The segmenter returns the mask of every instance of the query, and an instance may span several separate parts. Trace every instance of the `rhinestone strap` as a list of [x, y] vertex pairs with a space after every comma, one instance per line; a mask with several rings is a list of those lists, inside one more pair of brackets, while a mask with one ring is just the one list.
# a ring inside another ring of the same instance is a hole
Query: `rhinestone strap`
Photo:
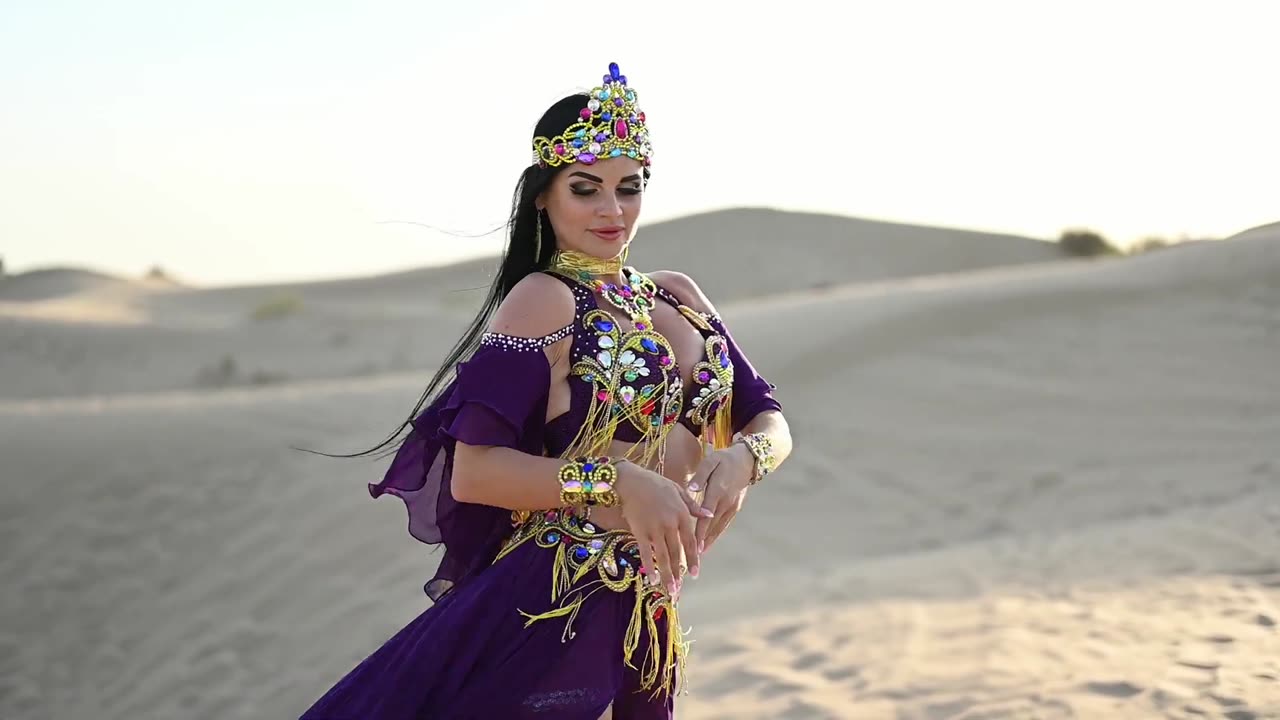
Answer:
[[517, 336], [494, 332], [484, 332], [479, 340], [481, 344], [519, 352], [530, 351], [536, 351], [567, 337], [572, 333], [575, 324], [571, 323], [552, 333], [541, 337], [534, 338]]

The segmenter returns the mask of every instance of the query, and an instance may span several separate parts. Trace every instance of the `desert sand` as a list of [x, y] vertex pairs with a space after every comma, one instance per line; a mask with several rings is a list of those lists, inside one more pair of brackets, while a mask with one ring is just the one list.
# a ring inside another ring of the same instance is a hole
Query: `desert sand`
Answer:
[[[684, 268], [703, 285], [760, 371], [776, 384], [797, 441], [793, 459], [752, 493], [745, 510], [684, 592], [681, 612], [695, 644], [679, 718], [1001, 719], [1006, 718], [1280, 718], [1280, 273], [1280, 222], [1231, 237], [1124, 258], [1069, 260], [1031, 239], [752, 211], [686, 221], [683, 230], [743, 238], [746, 256], [772, 258], [759, 283], [741, 283], [760, 263], [725, 264], [706, 243], [680, 262], [684, 234], [642, 233], [632, 259], [643, 268]], [[482, 294], [484, 262], [359, 280], [206, 290], [64, 270], [0, 279], [0, 611], [0, 717], [39, 720], [294, 718], [346, 671], [429, 604], [421, 589], [435, 556], [407, 535], [399, 502], [369, 500], [364, 483], [381, 476], [386, 460], [335, 460], [297, 452], [290, 445], [347, 453], [373, 446], [403, 418]]]

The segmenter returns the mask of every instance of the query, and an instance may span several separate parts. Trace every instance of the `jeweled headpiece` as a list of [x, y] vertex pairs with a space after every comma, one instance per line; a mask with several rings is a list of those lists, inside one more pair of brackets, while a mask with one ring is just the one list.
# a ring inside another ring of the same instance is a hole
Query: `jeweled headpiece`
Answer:
[[573, 163], [592, 164], [601, 159], [624, 156], [642, 160], [645, 166], [650, 165], [652, 150], [645, 122], [645, 113], [636, 105], [637, 95], [633, 88], [628, 87], [626, 77], [620, 73], [617, 63], [609, 63], [609, 73], [603, 76], [602, 85], [591, 90], [586, 106], [580, 110], [580, 120], [571, 125], [562, 133], [553, 137], [538, 136], [533, 139], [534, 161], [545, 166], [556, 166]]

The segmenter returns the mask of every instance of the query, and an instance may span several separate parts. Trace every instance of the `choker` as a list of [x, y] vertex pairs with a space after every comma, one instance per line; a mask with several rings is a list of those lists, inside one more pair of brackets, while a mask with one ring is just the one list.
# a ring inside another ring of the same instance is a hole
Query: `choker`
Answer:
[[585, 273], [589, 275], [609, 275], [616, 276], [621, 270], [625, 261], [625, 252], [613, 258], [605, 259], [577, 251], [569, 250], [557, 250], [550, 262], [550, 269], [559, 271], [564, 274], [579, 278]]

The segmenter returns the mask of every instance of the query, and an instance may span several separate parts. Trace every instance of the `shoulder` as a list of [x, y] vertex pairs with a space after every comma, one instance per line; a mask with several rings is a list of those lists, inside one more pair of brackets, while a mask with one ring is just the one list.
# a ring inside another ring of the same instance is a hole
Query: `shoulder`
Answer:
[[534, 272], [519, 281], [501, 302], [489, 323], [488, 333], [499, 334], [527, 338], [543, 338], [562, 331], [567, 326], [573, 323], [576, 310], [575, 300], [572, 292], [565, 283], [542, 272]]
[[671, 270], [657, 270], [648, 273], [649, 277], [656, 283], [670, 292], [681, 302], [696, 311], [710, 315], [718, 315], [714, 305], [694, 280], [688, 275], [682, 272]]

